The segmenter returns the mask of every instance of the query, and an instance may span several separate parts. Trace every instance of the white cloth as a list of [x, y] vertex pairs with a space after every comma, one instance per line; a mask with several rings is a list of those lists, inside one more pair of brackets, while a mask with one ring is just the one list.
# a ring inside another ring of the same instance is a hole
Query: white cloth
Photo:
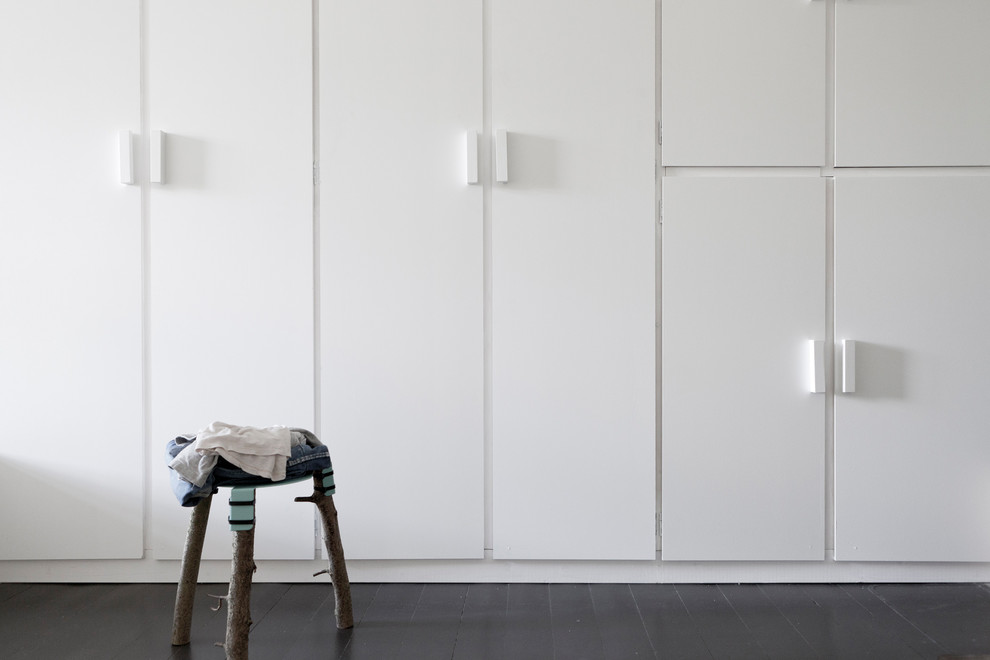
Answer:
[[261, 428], [231, 425], [216, 421], [196, 434], [196, 440], [168, 464], [184, 479], [201, 487], [216, 465], [219, 456], [247, 472], [274, 481], [285, 480], [286, 461], [290, 457], [293, 438], [289, 428], [282, 426]]

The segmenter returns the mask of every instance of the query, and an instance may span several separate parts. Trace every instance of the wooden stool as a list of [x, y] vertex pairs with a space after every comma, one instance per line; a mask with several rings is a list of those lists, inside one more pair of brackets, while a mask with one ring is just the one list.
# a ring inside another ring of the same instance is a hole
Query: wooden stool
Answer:
[[[231, 490], [229, 524], [234, 533], [232, 571], [227, 599], [228, 605], [226, 636], [224, 647], [229, 660], [245, 660], [248, 656], [248, 638], [250, 623], [250, 592], [253, 573], [256, 567], [253, 559], [254, 541], [254, 506], [256, 489], [298, 482], [309, 477], [303, 477], [276, 482], [261, 480], [256, 484], [234, 486]], [[314, 491], [311, 496], [294, 498], [298, 502], [313, 502], [320, 512], [324, 535], [324, 541], [329, 557], [329, 573], [335, 596], [335, 615], [338, 628], [344, 629], [353, 627], [353, 618], [349, 584], [333, 498], [334, 485], [332, 468], [313, 474]], [[185, 545], [173, 619], [172, 646], [189, 644], [193, 602], [197, 584], [203, 545], [212, 499], [212, 494], [197, 504], [193, 510]]]

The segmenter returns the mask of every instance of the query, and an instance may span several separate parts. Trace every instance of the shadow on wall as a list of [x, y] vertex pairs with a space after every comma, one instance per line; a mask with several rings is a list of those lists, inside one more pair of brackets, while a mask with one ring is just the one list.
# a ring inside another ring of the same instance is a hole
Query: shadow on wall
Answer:
[[0, 544], [0, 560], [82, 559], [97, 558], [140, 558], [143, 551], [140, 502], [122, 486], [102, 479], [57, 452], [49, 451], [41, 444], [36, 455], [29, 460], [0, 457], [0, 497], [5, 503], [0, 509], [0, 528], [5, 539]]
[[[207, 155], [207, 141], [183, 135], [164, 132], [162, 136], [162, 154], [164, 183], [170, 186], [191, 189], [206, 189]], [[243, 154], [244, 162], [250, 162], [251, 154]]]
[[525, 190], [544, 189], [555, 189], [559, 183], [560, 141], [542, 136], [508, 131], [507, 136], [508, 168], [509, 181], [513, 188]]
[[907, 386], [908, 356], [907, 351], [886, 345], [856, 341], [856, 390], [855, 394], [858, 398], [879, 399], [907, 399]]

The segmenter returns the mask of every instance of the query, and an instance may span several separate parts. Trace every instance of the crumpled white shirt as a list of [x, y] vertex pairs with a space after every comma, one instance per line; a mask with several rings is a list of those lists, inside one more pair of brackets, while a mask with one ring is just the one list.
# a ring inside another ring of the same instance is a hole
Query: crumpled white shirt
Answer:
[[169, 464], [182, 478], [201, 487], [216, 465], [219, 456], [247, 472], [274, 481], [285, 480], [287, 458], [291, 456], [293, 437], [290, 428], [282, 426], [260, 428], [247, 426], [237, 426], [217, 421], [195, 434], [197, 439], [174, 458]]

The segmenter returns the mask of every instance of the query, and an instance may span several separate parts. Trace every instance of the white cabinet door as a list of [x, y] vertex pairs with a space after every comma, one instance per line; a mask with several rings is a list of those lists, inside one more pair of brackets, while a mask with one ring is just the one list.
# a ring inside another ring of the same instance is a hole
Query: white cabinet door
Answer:
[[492, 195], [492, 405], [494, 444], [494, 554], [495, 558], [652, 559], [655, 555], [655, 226], [654, 3], [650, 0], [556, 0], [534, 3], [524, 0], [499, 0], [493, 5], [492, 128], [507, 130], [508, 183], [495, 183]]
[[825, 393], [811, 393], [812, 369], [808, 341], [825, 340], [825, 183], [818, 178], [668, 178], [663, 181], [662, 486], [662, 555], [665, 560], [820, 560], [824, 559]]
[[141, 343], [141, 234], [140, 189], [120, 183], [117, 132], [140, 130], [139, 17], [137, 3], [119, 0], [72, 3], [43, 0], [0, 4], [0, 296], [0, 397], [4, 432], [0, 444], [0, 524], [0, 559], [139, 558], [143, 552], [143, 483]]
[[990, 279], [990, 177], [839, 178], [836, 183], [836, 339], [856, 341], [855, 392], [836, 394], [836, 559], [865, 561], [990, 561], [990, 531], [983, 522], [990, 516], [987, 494], [990, 456], [986, 420], [987, 396], [990, 391], [990, 350], [987, 345], [990, 305], [986, 284]]
[[788, 0], [662, 0], [662, 122], [664, 166], [698, 166], [816, 166], [824, 164], [826, 133], [825, 1]]
[[[164, 183], [150, 185], [150, 361], [154, 548], [158, 559], [180, 555], [189, 511], [180, 508], [169, 488], [163, 448], [171, 436], [200, 429], [215, 420], [254, 426], [284, 425], [314, 428], [314, 405], [312, 55], [312, 9], [310, 0], [154, 0], [148, 4], [148, 97], [151, 129], [164, 131]], [[256, 552], [258, 558], [313, 558], [313, 507], [291, 502], [294, 492], [307, 492], [306, 483], [260, 492]], [[224, 495], [216, 504], [204, 557], [226, 557], [231, 553]]]
[[959, 166], [990, 164], [990, 41], [987, 36], [990, 25], [990, 3], [985, 0], [860, 0], [836, 2], [836, 164], [842, 166]]
[[336, 464], [340, 519], [349, 558], [479, 558], [484, 551], [484, 364], [482, 187], [466, 184], [466, 132], [483, 130], [481, 0], [409, 1], [332, 0], [320, 6], [321, 209], [320, 246], [322, 427]]

